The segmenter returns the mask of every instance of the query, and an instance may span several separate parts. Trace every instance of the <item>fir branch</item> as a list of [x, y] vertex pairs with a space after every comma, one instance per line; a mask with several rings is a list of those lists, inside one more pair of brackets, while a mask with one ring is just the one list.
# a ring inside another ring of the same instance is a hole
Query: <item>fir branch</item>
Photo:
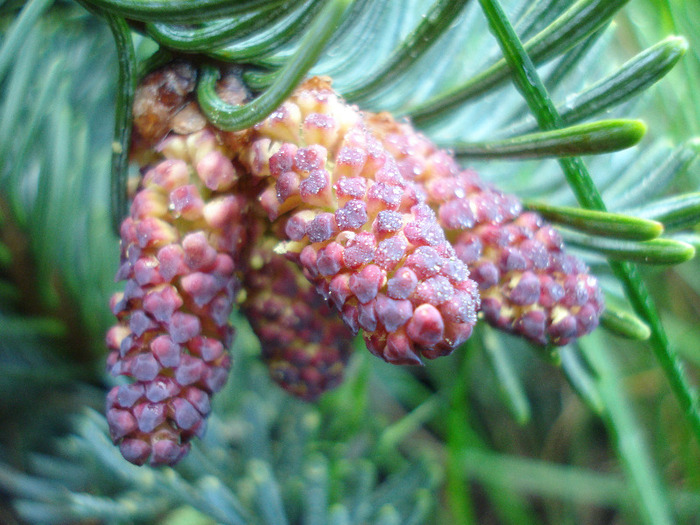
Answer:
[[[664, 370], [694, 432], [696, 439], [700, 442], [700, 405], [696, 390], [689, 382], [683, 370], [682, 364], [670, 345], [656, 309], [636, 267], [630, 263], [610, 261], [610, 266], [625, 288], [628, 297], [636, 311], [649, 325], [652, 330], [650, 342], [661, 365]], [[489, 22], [492, 26], [505, 55], [512, 69], [516, 85], [523, 95], [542, 128], [548, 130], [562, 127], [563, 123], [548, 95], [530, 58], [510, 26], [498, 4], [489, 0], [480, 0], [488, 14]], [[590, 209], [605, 211], [606, 207], [582, 160], [577, 158], [559, 160], [572, 189], [581, 205]]]
[[[618, 436], [618, 446], [628, 471], [638, 491], [638, 499], [648, 523], [663, 524], [673, 522], [659, 482], [638, 442], [630, 443], [637, 435], [636, 426], [617, 397], [618, 393], [615, 379], [608, 380], [614, 373], [611, 357], [604, 358], [599, 354], [595, 354], [595, 366], [606, 389], [610, 421]], [[678, 357], [672, 352], [654, 305], [635, 267], [631, 264], [610, 261], [611, 268], [625, 286], [629, 298], [635, 308], [649, 323], [652, 330], [652, 343], [676, 395], [685, 411], [696, 437], [700, 442], [700, 415], [697, 396], [684, 375]], [[526, 100], [541, 127], [545, 129], [554, 129], [562, 126], [562, 121], [548, 95], [531, 60], [514, 31], [497, 0], [480, 0], [490, 25], [513, 72], [515, 84]], [[560, 163], [580, 203], [585, 207], [605, 211], [605, 206], [581, 159], [561, 159]]]

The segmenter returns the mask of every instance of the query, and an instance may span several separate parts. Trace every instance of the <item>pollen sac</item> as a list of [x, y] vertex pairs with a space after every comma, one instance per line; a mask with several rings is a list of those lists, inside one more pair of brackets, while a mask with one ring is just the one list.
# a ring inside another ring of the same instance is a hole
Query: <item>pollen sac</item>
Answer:
[[[427, 204], [434, 210], [457, 256], [471, 271], [471, 278], [478, 283], [483, 317], [497, 328], [520, 335], [538, 344], [563, 345], [595, 329], [604, 308], [602, 294], [597, 281], [579, 259], [566, 253], [560, 236], [535, 213], [524, 212], [518, 198], [503, 193], [483, 182], [474, 171], [461, 169], [451, 156], [437, 148], [407, 123], [398, 123], [387, 114], [368, 116], [367, 121], [375, 135], [394, 156], [404, 176], [420, 183], [425, 190]], [[428, 290], [417, 287], [417, 293], [428, 294]]]
[[351, 351], [352, 334], [339, 316], [334, 315], [328, 303], [302, 274], [298, 267], [273, 251], [274, 238], [258, 243], [251, 255], [252, 262], [245, 271], [243, 283], [247, 292], [242, 308], [261, 343], [262, 357], [268, 367], [272, 379], [290, 393], [304, 400], [311, 401], [317, 399], [323, 392], [336, 386], [342, 381], [343, 372]]
[[552, 240], [557, 234], [536, 215], [528, 212], [503, 226], [511, 230], [507, 236], [496, 238], [485, 228], [480, 226], [461, 234], [455, 242], [458, 253], [461, 243], [473, 245], [476, 238], [482, 249], [474, 264], [476, 268], [472, 275], [479, 285], [485, 319], [496, 327], [522, 336], [539, 344], [565, 345], [574, 339], [589, 333], [597, 327], [604, 305], [602, 294], [595, 277], [591, 276], [583, 263], [572, 255], [566, 254], [560, 241], [547, 244], [539, 241], [538, 236]]
[[[315, 78], [302, 85], [284, 104], [284, 118], [274, 114], [255, 127], [249, 149], [240, 153], [239, 161], [257, 176], [268, 177], [267, 187], [260, 192], [259, 200], [287, 242], [280, 245], [279, 251], [296, 264], [322, 297], [336, 310], [352, 332], [362, 329], [369, 351], [389, 362], [419, 364], [422, 356], [432, 358], [449, 353], [465, 340], [475, 322], [479, 299], [476, 283], [469, 278], [469, 272], [449, 243], [435, 211], [425, 200], [427, 192], [412, 178], [401, 173], [407, 169], [369, 130], [363, 114], [339, 98], [326, 80]], [[291, 139], [290, 129], [300, 130], [298, 138]]]
[[[126, 459], [136, 464], [173, 465], [189, 451], [191, 437], [204, 434], [212, 396], [224, 386], [231, 363], [228, 351], [234, 332], [228, 320], [239, 283], [243, 247], [248, 238], [246, 217], [250, 199], [231, 193], [237, 180], [236, 172], [211, 133], [204, 131], [191, 136], [169, 137], [168, 157], [146, 167], [141, 189], [135, 196], [130, 214], [121, 228], [121, 263], [117, 279], [126, 281], [125, 292], [115, 295], [111, 305], [119, 322], [108, 332], [106, 340], [109, 351], [107, 366], [112, 374], [130, 377], [134, 383], [113, 387], [107, 398], [107, 418], [112, 438]], [[199, 149], [208, 152], [196, 162]]]

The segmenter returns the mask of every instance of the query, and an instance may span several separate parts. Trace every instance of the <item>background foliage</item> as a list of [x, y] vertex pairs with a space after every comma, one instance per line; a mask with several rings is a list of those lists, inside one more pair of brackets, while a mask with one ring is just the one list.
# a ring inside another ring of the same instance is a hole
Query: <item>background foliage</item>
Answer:
[[[360, 341], [344, 385], [312, 406], [293, 399], [274, 387], [256, 357], [260, 347], [242, 318], [236, 317], [235, 367], [225, 391], [218, 397], [208, 433], [179, 468], [158, 470], [126, 464], [109, 441], [102, 412], [104, 392], [111, 383], [103, 372], [103, 333], [112, 321], [107, 305], [118, 261], [118, 247], [111, 225], [109, 172], [118, 65], [112, 36], [105, 21], [71, 1], [0, 1], [0, 462], [0, 523], [305, 523], [696, 523], [700, 514], [700, 453], [694, 385], [700, 363], [698, 319], [700, 280], [696, 259], [674, 267], [647, 264], [640, 268], [683, 370], [667, 359], [653, 323], [624, 299], [624, 267], [612, 272], [604, 258], [681, 262], [691, 254], [685, 242], [698, 246], [698, 139], [700, 132], [700, 35], [692, 22], [700, 19], [699, 3], [652, 0], [613, 3], [569, 0], [504, 1], [502, 5], [524, 43], [547, 30], [573, 5], [592, 5], [591, 30], [553, 52], [553, 36], [538, 48], [526, 46], [565, 124], [612, 118], [642, 118], [650, 129], [639, 145], [618, 153], [584, 157], [584, 164], [609, 208], [666, 222], [665, 245], [642, 244], [572, 232], [567, 235], [606, 286], [613, 307], [608, 327], [560, 350], [540, 349], [481, 325], [465, 347], [420, 369], [394, 367], [368, 355]], [[451, 2], [357, 2], [312, 71], [334, 75], [336, 88], [365, 108], [412, 115], [433, 139], [460, 152], [461, 159], [501, 187], [533, 202], [576, 206], [575, 196], [564, 175], [575, 160], [512, 159], [492, 142], [537, 130], [537, 103], [547, 102], [536, 89], [515, 89], [504, 64], [499, 83], [480, 73], [504, 55], [517, 59], [517, 41], [495, 38], [488, 25], [497, 23], [497, 3], [469, 1], [455, 17], [431, 16]], [[247, 81], [265, 89], [297, 47], [305, 26], [282, 27], [298, 14], [295, 10], [275, 26], [212, 53], [252, 62]], [[474, 94], [444, 112], [420, 116], [426, 102], [467, 84]], [[157, 46], [141, 32], [133, 34], [138, 57], [146, 58]], [[684, 57], [662, 82], [654, 85], [681, 57], [686, 44], [666, 37], [683, 34], [690, 46]], [[439, 30], [445, 33], [421, 55], [421, 41]], [[284, 45], [258, 57], [251, 54], [263, 42]], [[609, 134], [593, 151], [622, 148]], [[412, 32], [423, 19], [429, 21], [425, 35]], [[651, 343], [629, 338], [648, 336], [652, 324]], [[310, 0], [299, 9], [318, 10]], [[392, 59], [389, 75], [381, 67]]]

